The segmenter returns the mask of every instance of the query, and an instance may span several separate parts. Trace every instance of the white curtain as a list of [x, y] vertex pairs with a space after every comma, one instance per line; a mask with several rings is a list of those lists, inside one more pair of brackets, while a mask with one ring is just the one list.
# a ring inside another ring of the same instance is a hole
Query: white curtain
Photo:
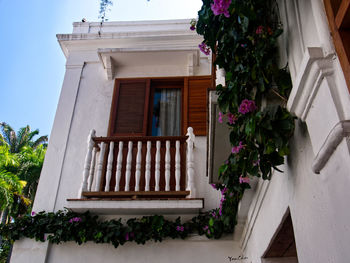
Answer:
[[177, 136], [181, 135], [181, 89], [161, 89], [160, 107], [159, 112], [159, 126], [157, 130], [157, 136]]

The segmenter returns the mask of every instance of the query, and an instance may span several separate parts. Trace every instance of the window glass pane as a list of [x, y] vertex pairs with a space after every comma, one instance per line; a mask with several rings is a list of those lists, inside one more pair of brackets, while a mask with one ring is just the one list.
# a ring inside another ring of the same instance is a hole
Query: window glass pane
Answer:
[[152, 126], [152, 136], [179, 136], [181, 133], [181, 89], [155, 89], [153, 103]]

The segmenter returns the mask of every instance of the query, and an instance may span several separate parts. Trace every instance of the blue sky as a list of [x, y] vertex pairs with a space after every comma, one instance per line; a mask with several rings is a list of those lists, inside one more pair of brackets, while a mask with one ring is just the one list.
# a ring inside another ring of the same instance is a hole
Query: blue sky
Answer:
[[[0, 66], [0, 122], [4, 121], [11, 125], [15, 130], [28, 124], [34, 129], [38, 128], [42, 135], [50, 134], [65, 70], [65, 59], [56, 39], [56, 33], [72, 33], [72, 23], [85, 18], [89, 21], [98, 21], [99, 0], [0, 0], [0, 57], [2, 62]], [[111, 11], [107, 15], [110, 21], [154, 20], [192, 18], [197, 17], [197, 13], [201, 6], [201, 0], [115, 0]]]

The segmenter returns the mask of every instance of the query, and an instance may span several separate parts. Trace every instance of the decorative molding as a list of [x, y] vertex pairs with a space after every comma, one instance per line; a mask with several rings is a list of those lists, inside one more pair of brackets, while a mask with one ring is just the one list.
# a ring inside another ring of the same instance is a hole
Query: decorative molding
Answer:
[[[133, 53], [166, 52], [171, 52], [175, 57], [177, 52], [187, 52], [187, 64], [182, 65], [187, 68], [187, 72], [189, 76], [193, 76], [195, 67], [199, 67], [199, 62], [200, 56], [199, 52], [198, 47], [160, 47], [150, 46], [152, 47], [132, 48], [105, 48], [97, 50], [98, 56], [106, 72], [108, 80], [113, 80], [116, 74], [116, 68], [117, 61], [112, 56], [123, 53]], [[148, 64], [145, 61], [144, 64]]]
[[346, 121], [341, 121], [336, 124], [330, 132], [327, 137], [316, 156], [313, 163], [312, 168], [313, 172], [317, 174], [321, 173], [320, 172], [326, 164], [333, 153], [336, 149], [337, 147], [345, 137], [350, 136], [350, 120], [344, 120]]
[[313, 101], [324, 78], [325, 78], [333, 74], [332, 59], [334, 54], [329, 55], [325, 58], [323, 54], [323, 49], [319, 47], [308, 47], [305, 52], [304, 57], [299, 68], [299, 72], [294, 82], [293, 88], [290, 95], [287, 105], [288, 110], [293, 113], [303, 121], [305, 121], [308, 113]]
[[[270, 184], [270, 180], [265, 180], [259, 179], [259, 180], [256, 187], [255, 194], [252, 196], [247, 197], [252, 200], [246, 200], [246, 204], [250, 202], [249, 210], [247, 214], [245, 222], [246, 222], [243, 229], [241, 239], [241, 245], [242, 251], [244, 251], [246, 247], [251, 234], [254, 227], [261, 208], [266, 194], [268, 190]], [[238, 215], [241, 216], [243, 219], [243, 215]]]

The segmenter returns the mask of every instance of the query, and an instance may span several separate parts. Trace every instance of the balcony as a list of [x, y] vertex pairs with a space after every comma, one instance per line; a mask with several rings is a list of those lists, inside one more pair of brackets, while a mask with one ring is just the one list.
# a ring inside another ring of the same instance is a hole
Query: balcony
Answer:
[[110, 214], [119, 213], [139, 213], [143, 214], [152, 213], [191, 213], [203, 208], [203, 199], [196, 196], [194, 161], [193, 163], [194, 136], [192, 128], [188, 128], [187, 136], [166, 136], [156, 137], [152, 136], [124, 137], [96, 137], [94, 129], [89, 133], [87, 144], [87, 152], [84, 165], [83, 178], [77, 199], [69, 199], [69, 208], [80, 213], [87, 210], [94, 212]]

